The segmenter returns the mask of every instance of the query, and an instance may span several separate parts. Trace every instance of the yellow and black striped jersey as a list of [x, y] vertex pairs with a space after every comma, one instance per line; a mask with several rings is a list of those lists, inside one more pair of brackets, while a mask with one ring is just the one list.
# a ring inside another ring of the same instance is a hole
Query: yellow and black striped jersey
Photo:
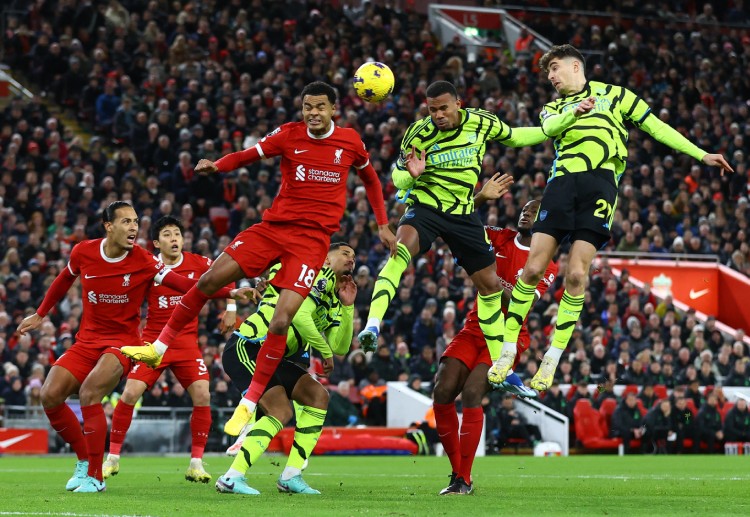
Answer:
[[[554, 136], [555, 157], [549, 175], [548, 182], [561, 175], [605, 169], [612, 171], [617, 185], [626, 166], [627, 158], [628, 129], [626, 121], [647, 132], [661, 142], [700, 160], [707, 154], [653, 114], [648, 104], [633, 92], [623, 87], [589, 80], [582, 91], [562, 97], [544, 106], [540, 114], [542, 128], [547, 135]], [[592, 95], [595, 99], [595, 108], [590, 112], [574, 119], [573, 112], [580, 102]], [[568, 118], [574, 121], [559, 133], [553, 126]], [[556, 115], [569, 115], [566, 117], [552, 117]]]
[[[547, 139], [540, 128], [512, 128], [502, 121], [493, 113], [480, 109], [459, 109], [460, 122], [456, 128], [441, 132], [429, 117], [413, 123], [407, 130], [401, 143], [400, 154], [392, 172], [394, 185], [402, 191], [410, 190], [407, 200], [408, 205], [416, 203], [429, 206], [447, 214], [464, 215], [472, 213], [474, 208], [473, 200], [474, 190], [478, 181], [487, 141], [493, 140], [512, 147], [535, 145]], [[416, 179], [412, 178], [406, 167], [406, 158], [413, 148], [426, 151], [426, 165], [424, 173]]]

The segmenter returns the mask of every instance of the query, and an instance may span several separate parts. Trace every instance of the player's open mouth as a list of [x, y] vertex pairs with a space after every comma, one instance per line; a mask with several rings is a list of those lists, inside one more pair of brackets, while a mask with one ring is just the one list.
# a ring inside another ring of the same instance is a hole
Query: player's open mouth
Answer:
[[128, 243], [132, 245], [133, 244], [135, 243], [136, 239], [136, 235], [128, 235], [127, 238]]
[[177, 245], [172, 245], [171, 247], [172, 251], [176, 251], [175, 252], [179, 250], [179, 246]]

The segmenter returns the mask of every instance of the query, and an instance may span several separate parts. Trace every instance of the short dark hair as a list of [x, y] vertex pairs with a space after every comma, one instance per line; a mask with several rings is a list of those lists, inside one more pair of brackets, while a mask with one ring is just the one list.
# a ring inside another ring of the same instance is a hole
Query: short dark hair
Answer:
[[354, 250], [354, 249], [348, 242], [342, 241], [331, 242], [329, 249], [329, 252], [334, 251], [342, 247], [348, 247]]
[[181, 234], [184, 235], [185, 231], [184, 225], [182, 223], [179, 219], [173, 216], [169, 215], [165, 215], [158, 219], [154, 225], [150, 228], [151, 234], [151, 239], [155, 241], [159, 239], [159, 235], [162, 229], [167, 226], [175, 226], [179, 229]]
[[458, 94], [456, 89], [454, 85], [447, 81], [439, 80], [441, 81], [436, 81], [429, 85], [425, 92], [426, 98], [435, 98], [439, 96], [447, 93], [451, 95], [454, 99], [458, 99]]
[[335, 89], [327, 83], [320, 81], [315, 81], [305, 86], [300, 97], [303, 101], [306, 95], [310, 95], [314, 96], [321, 95], [326, 95], [331, 104], [335, 104], [337, 99], [337, 94]]
[[565, 44], [561, 45], [557, 45], [552, 47], [540, 58], [539, 65], [542, 71], [547, 72], [550, 61], [557, 59], [569, 57], [576, 59], [580, 61], [585, 72], [586, 62], [581, 52], [570, 44]]
[[113, 222], [116, 216], [116, 210], [123, 208], [134, 208], [130, 203], [123, 201], [114, 201], [105, 208], [102, 213], [102, 223], [103, 225], [108, 222]]

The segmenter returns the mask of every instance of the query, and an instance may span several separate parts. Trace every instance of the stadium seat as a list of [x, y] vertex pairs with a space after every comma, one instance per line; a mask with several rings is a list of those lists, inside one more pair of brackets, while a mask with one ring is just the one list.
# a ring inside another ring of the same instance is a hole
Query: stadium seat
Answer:
[[728, 412], [734, 407], [734, 403], [730, 402], [726, 402], [723, 407], [719, 409], [719, 412], [721, 416], [722, 423], [723, 423], [725, 419]]
[[633, 393], [637, 396], [639, 393], [640, 389], [638, 385], [634, 384], [628, 384], [623, 391], [622, 395], [620, 396], [624, 398], [627, 394], [632, 392]]
[[611, 424], [612, 416], [617, 406], [617, 400], [609, 398], [602, 401], [599, 411], [603, 418], [608, 430], [611, 428]]
[[668, 397], [668, 391], [666, 386], [664, 385], [655, 385], [654, 388], [654, 392], [658, 399], [663, 399]]
[[212, 207], [209, 211], [209, 217], [215, 231], [215, 235], [220, 236], [227, 234], [229, 227], [229, 221], [230, 215], [228, 210], [224, 207]]
[[572, 400], [572, 399], [575, 394], [576, 390], [576, 386], [575, 384], [571, 384], [566, 395], [566, 400], [568, 401]]
[[641, 399], [637, 399], [637, 406], [642, 416], [644, 416], [647, 414], [648, 410], [649, 409], [645, 407]]
[[622, 442], [620, 438], [608, 438], [608, 429], [600, 412], [593, 409], [589, 400], [581, 399], [576, 404], [574, 411], [576, 437], [586, 449], [605, 450], [617, 449]]
[[694, 417], [695, 416], [697, 415], [698, 411], [692, 398], [686, 398], [686, 407], [690, 410]]

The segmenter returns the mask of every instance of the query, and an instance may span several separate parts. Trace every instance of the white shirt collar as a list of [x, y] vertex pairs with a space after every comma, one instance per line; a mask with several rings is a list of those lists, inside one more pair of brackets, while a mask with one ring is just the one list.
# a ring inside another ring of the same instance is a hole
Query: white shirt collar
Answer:
[[335, 125], [332, 120], [331, 123], [331, 127], [329, 131], [324, 134], [319, 136], [315, 135], [312, 134], [308, 127], [307, 132], [308, 136], [313, 139], [324, 139], [330, 137], [333, 133], [335, 129]]
[[107, 239], [103, 238], [100, 244], [100, 254], [103, 260], [109, 263], [117, 263], [125, 259], [128, 254], [128, 251], [125, 251], [125, 253], [119, 257], [111, 258], [106, 255], [104, 249], [105, 244]]

